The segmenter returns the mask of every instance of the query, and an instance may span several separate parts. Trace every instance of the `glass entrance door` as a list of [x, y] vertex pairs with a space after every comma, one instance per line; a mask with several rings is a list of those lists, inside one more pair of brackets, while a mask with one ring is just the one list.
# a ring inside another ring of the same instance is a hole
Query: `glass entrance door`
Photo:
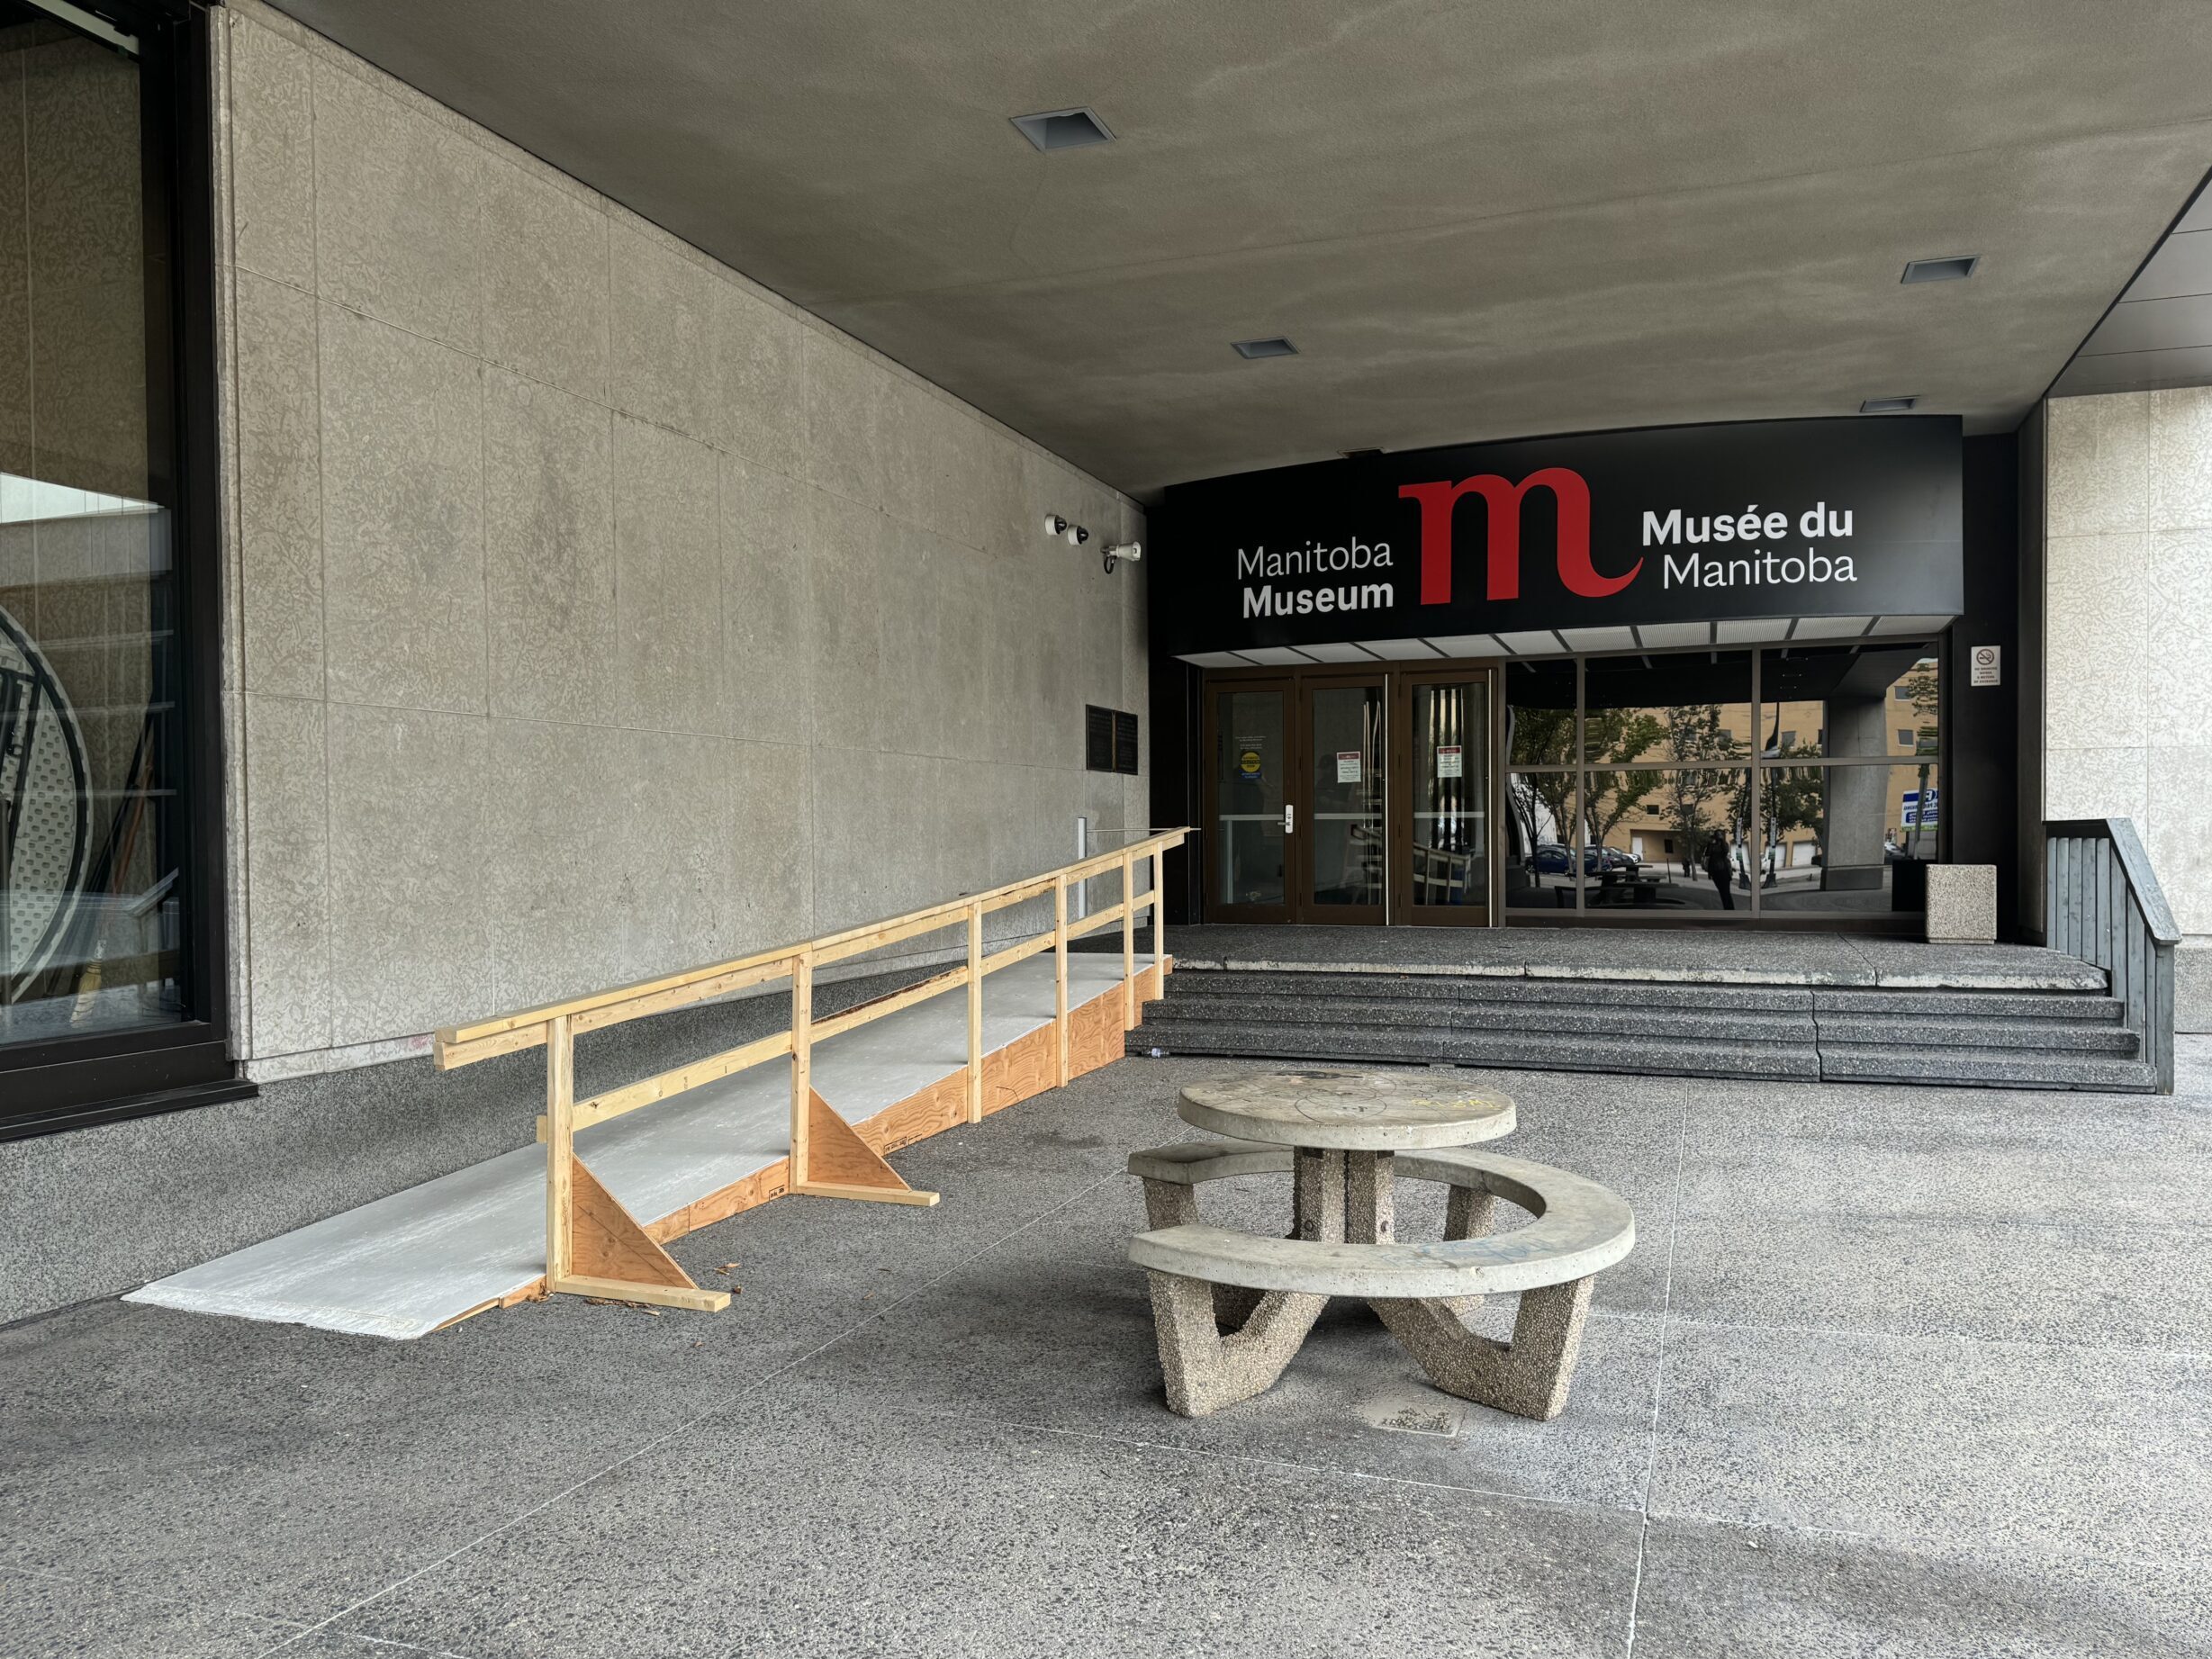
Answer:
[[1209, 919], [1229, 922], [1285, 922], [1292, 919], [1291, 848], [1296, 811], [1295, 783], [1298, 777], [1292, 684], [1285, 681], [1219, 682], [1211, 688], [1206, 709], [1210, 846], [1205, 850], [1206, 912]]
[[1386, 686], [1379, 676], [1371, 682], [1307, 681], [1301, 690], [1301, 731], [1305, 742], [1305, 833], [1296, 837], [1301, 874], [1298, 921], [1375, 924], [1383, 923], [1389, 855], [1386, 821], [1388, 762]]
[[1393, 920], [1427, 924], [1486, 924], [1491, 919], [1492, 837], [1489, 757], [1492, 722], [1490, 677], [1482, 671], [1410, 674], [1402, 681], [1403, 789], [1398, 797], [1397, 870]]
[[1346, 665], [1280, 675], [1238, 675], [1209, 681], [1205, 694], [1205, 916], [1213, 921], [1364, 924], [1487, 924], [1493, 918], [1492, 740], [1495, 708], [1490, 671], [1470, 667], [1417, 670]]

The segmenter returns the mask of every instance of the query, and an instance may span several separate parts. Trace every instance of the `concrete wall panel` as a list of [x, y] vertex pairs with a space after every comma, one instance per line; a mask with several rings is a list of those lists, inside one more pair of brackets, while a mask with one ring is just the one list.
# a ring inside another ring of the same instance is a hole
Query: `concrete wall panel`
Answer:
[[339, 1047], [428, 1031], [489, 1001], [493, 978], [485, 855], [491, 804], [484, 787], [492, 746], [491, 724], [476, 715], [331, 703], [329, 709], [332, 1039]]
[[484, 168], [482, 234], [483, 351], [490, 360], [582, 397], [606, 400], [610, 348], [609, 224], [589, 203], [513, 167], [494, 163]]
[[[752, 950], [973, 890], [1071, 859], [1079, 811], [1109, 846], [1142, 818], [1141, 789], [1083, 771], [1082, 704], [1143, 709], [1142, 572], [1102, 573], [1103, 546], [1142, 528], [1142, 513], [1114, 492], [646, 222], [247, 0], [217, 14], [231, 45], [230, 152], [238, 169], [233, 343], [248, 715], [242, 814], [248, 1059], [260, 1076], [322, 1069], [408, 1051], [434, 1026]], [[1091, 527], [1080, 553], [1042, 534], [1048, 509]], [[1041, 905], [994, 924], [995, 936], [1050, 919]]]
[[236, 373], [240, 419], [237, 430], [240, 588], [244, 682], [248, 690], [319, 699], [324, 694], [324, 616], [321, 473], [316, 303], [309, 293], [240, 271], [235, 288], [239, 334]]
[[612, 430], [606, 407], [494, 368], [486, 372], [483, 417], [485, 587], [491, 712], [497, 717], [607, 722], [615, 705], [618, 667]]
[[323, 703], [318, 700], [248, 694], [245, 729], [248, 770], [247, 874], [251, 925], [248, 1025], [256, 1051], [293, 1052], [328, 1048], [331, 1041], [329, 891], [329, 807]]
[[330, 693], [336, 699], [421, 708], [483, 711], [486, 696], [485, 599], [482, 536], [483, 425], [482, 366], [477, 360], [424, 338], [326, 303], [321, 313], [321, 387], [327, 651]]
[[267, 30], [239, 31], [230, 63], [234, 109], [231, 182], [234, 195], [232, 244], [237, 266], [305, 291], [311, 291], [316, 279], [315, 221], [314, 120], [311, 59], [303, 48]]
[[[317, 278], [324, 299], [456, 347], [474, 350], [480, 335], [479, 209], [488, 156], [453, 132], [384, 94], [375, 85], [325, 59], [313, 68]], [[234, 83], [235, 97], [252, 97], [253, 86]]]
[[2049, 527], [2045, 545], [2044, 813], [2046, 817], [2126, 816], [2135, 821], [2184, 938], [2185, 969], [2178, 973], [2177, 1019], [2185, 1030], [2212, 1030], [2212, 875], [2201, 851], [2204, 824], [2212, 820], [2212, 752], [2202, 742], [2212, 718], [2212, 678], [2204, 648], [2212, 633], [2212, 388], [2056, 399], [2047, 404], [2045, 483]]
[[616, 408], [640, 419], [665, 426], [700, 441], [710, 441], [716, 426], [712, 315], [715, 278], [695, 257], [680, 250], [664, 236], [618, 225], [613, 228], [611, 251], [612, 400]]

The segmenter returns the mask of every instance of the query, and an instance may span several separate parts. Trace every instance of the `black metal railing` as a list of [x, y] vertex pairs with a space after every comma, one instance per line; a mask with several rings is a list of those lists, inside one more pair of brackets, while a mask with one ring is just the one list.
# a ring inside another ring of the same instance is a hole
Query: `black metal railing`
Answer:
[[2154, 1068], [2158, 1093], [2172, 1094], [2175, 1085], [2174, 1020], [2175, 955], [2180, 934], [2132, 821], [2122, 817], [2045, 822], [2045, 942], [2107, 970], [2111, 994], [2124, 1005], [2127, 1025], [2140, 1037], [2142, 1055]]

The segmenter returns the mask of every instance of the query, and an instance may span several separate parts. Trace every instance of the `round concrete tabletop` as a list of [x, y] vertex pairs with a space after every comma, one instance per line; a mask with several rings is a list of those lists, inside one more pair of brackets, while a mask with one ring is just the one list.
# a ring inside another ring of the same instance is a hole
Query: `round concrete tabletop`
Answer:
[[1515, 1126], [1515, 1107], [1509, 1096], [1458, 1086], [1434, 1074], [1413, 1071], [1310, 1070], [1234, 1077], [1185, 1088], [1178, 1111], [1184, 1121], [1198, 1128], [1232, 1138], [1308, 1147], [1380, 1151], [1473, 1144], [1511, 1133]]

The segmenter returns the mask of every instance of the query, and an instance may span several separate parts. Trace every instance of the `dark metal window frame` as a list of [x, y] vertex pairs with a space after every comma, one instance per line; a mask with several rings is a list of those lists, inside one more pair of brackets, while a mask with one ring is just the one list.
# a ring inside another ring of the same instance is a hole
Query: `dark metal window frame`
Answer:
[[241, 1097], [256, 1091], [239, 1077], [231, 1054], [225, 892], [224, 779], [221, 726], [221, 534], [210, 19], [188, 0], [75, 0], [140, 41], [148, 269], [162, 287], [149, 307], [149, 421], [156, 465], [169, 472], [183, 733], [182, 782], [186, 853], [181, 867], [185, 897], [184, 985], [189, 1017], [180, 1023], [0, 1046], [0, 1141]]

